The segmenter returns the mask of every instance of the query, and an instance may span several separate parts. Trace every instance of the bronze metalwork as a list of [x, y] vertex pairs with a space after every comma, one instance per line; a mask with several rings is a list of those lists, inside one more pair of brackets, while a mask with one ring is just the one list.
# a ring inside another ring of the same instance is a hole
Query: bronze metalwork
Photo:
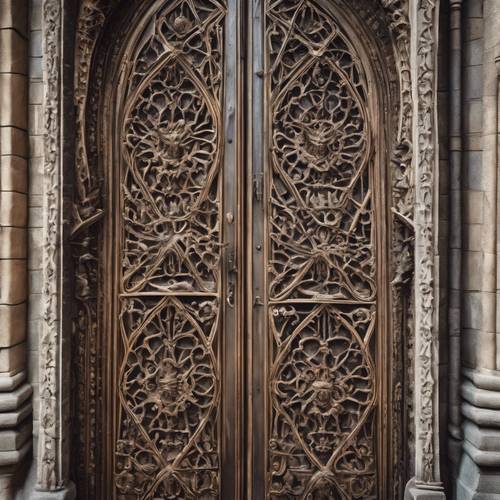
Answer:
[[[401, 434], [401, 384], [398, 390], [397, 413], [393, 413], [394, 370], [404, 370], [389, 316], [391, 295], [388, 269], [395, 269], [390, 257], [388, 176], [385, 172], [395, 113], [388, 115], [387, 128], [379, 110], [393, 98], [388, 83], [375, 84], [378, 49], [357, 48], [353, 29], [378, 9], [360, 0], [360, 12], [345, 17], [343, 0], [327, 5], [321, 0], [266, 0], [244, 24], [242, 5], [215, 0], [134, 2], [121, 13], [108, 2], [84, 0], [80, 25], [80, 57], [88, 64], [77, 68], [77, 191], [75, 199], [74, 242], [76, 281], [75, 356], [78, 366], [75, 406], [83, 432], [76, 445], [82, 466], [75, 473], [82, 498], [146, 499], [151, 498], [310, 498], [361, 499], [398, 497], [404, 465], [395, 446]], [[397, 322], [406, 309], [398, 304]]]

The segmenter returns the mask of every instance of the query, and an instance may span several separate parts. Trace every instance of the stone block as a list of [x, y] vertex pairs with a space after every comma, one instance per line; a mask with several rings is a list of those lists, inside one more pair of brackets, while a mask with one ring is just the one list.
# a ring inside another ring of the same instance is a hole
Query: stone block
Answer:
[[[482, 252], [472, 252], [468, 251], [463, 253], [463, 284], [464, 290], [471, 291], [479, 291], [482, 289], [483, 267], [483, 256]], [[470, 326], [475, 327], [475, 324]]]
[[469, 101], [464, 103], [463, 120], [464, 118], [464, 133], [476, 133], [481, 132], [482, 128], [482, 120], [483, 114], [482, 105], [481, 101], [477, 100], [478, 101]]
[[[26, 364], [26, 342], [23, 342], [14, 346], [2, 348], [0, 348], [0, 372], [15, 372], [20, 371], [24, 369]], [[0, 393], [0, 397], [3, 395]]]
[[464, 222], [468, 224], [483, 224], [484, 194], [482, 191], [466, 191], [463, 196], [464, 206]]
[[0, 29], [9, 28], [13, 28], [27, 38], [28, 0], [0, 0]]
[[13, 465], [18, 463], [22, 461], [27, 455], [30, 450], [31, 450], [32, 444], [31, 440], [28, 440], [25, 445], [20, 448], [22, 449], [12, 451], [8, 451], [0, 452], [0, 466], [4, 466]]
[[27, 200], [27, 195], [25, 194], [14, 192], [8, 192], [2, 191], [0, 194], [0, 226], [10, 226], [21, 227], [23, 228], [27, 226], [28, 219]]
[[29, 74], [31, 79], [40, 80], [42, 79], [43, 74], [42, 57], [30, 57], [29, 60]]
[[2, 156], [8, 156], [12, 155], [21, 157], [22, 158], [28, 158], [29, 154], [28, 143], [28, 136], [26, 131], [13, 127], [10, 126], [6, 127], [0, 127], [0, 144], [2, 145], [1, 152]]
[[29, 208], [29, 227], [32, 228], [42, 228], [43, 226], [43, 209], [40, 207], [31, 207], [33, 208]]
[[44, 145], [43, 136], [41, 135], [30, 135], [29, 140], [31, 157], [34, 158], [43, 157], [44, 153]]
[[470, 134], [465, 134], [463, 138], [464, 146], [464, 151], [480, 151], [482, 148], [482, 137], [480, 133], [468, 133]]
[[27, 160], [18, 156], [0, 156], [0, 191], [15, 191], [23, 193], [27, 192], [28, 183], [27, 166], [28, 165]]
[[4, 226], [0, 226], [0, 259], [27, 259], [27, 230], [23, 228]]
[[29, 86], [29, 104], [34, 105], [41, 105], [43, 97], [43, 83], [35, 81], [30, 81]]
[[0, 373], [0, 392], [7, 392], [12, 391], [18, 387], [26, 378], [26, 371], [23, 370], [13, 374]]
[[29, 125], [29, 133], [33, 135], [43, 135], [44, 131], [44, 124], [43, 119], [42, 106], [38, 104], [29, 104], [29, 117], [28, 121]]
[[25, 39], [18, 32], [13, 29], [0, 29], [0, 73], [17, 73], [25, 75], [27, 74], [27, 44]]
[[[477, 407], [495, 409], [500, 410], [500, 392], [483, 389], [477, 387], [470, 381], [466, 379], [462, 384], [461, 389], [461, 394], [464, 400]], [[500, 440], [499, 442], [499, 451], [500, 449]], [[500, 439], [500, 434], [497, 435]]]
[[23, 424], [17, 428], [11, 429], [0, 430], [0, 452], [10, 451], [14, 451], [19, 449], [31, 438], [32, 432], [32, 424], [30, 420], [23, 422]]
[[418, 484], [415, 479], [411, 479], [407, 484], [405, 490], [404, 496], [404, 500], [446, 500], [445, 494], [441, 487], [436, 485], [432, 485]]
[[483, 35], [483, 18], [472, 18], [467, 20], [466, 19], [465, 28], [465, 40], [472, 40], [481, 39]]
[[481, 1], [470, 1], [466, 2], [465, 3], [464, 16], [468, 18], [482, 18], [483, 16], [483, 2]]
[[0, 304], [16, 305], [26, 301], [27, 299], [27, 260], [18, 260], [10, 259], [8, 260], [0, 260]]
[[27, 128], [27, 77], [19, 74], [0, 73], [0, 108], [2, 111], [0, 114], [0, 126], [11, 126], [26, 130]]
[[44, 239], [43, 238], [43, 230], [40, 228], [33, 228], [29, 230], [28, 238], [30, 251], [28, 261], [28, 268], [31, 270], [38, 270], [42, 269], [43, 259], [42, 248]]
[[481, 238], [483, 230], [483, 224], [465, 224], [463, 227], [463, 249], [467, 251], [481, 251], [483, 248]]
[[464, 188], [471, 190], [482, 191], [484, 186], [483, 182], [482, 153], [479, 151], [471, 151], [463, 153], [464, 170], [465, 178]]
[[32, 389], [29, 384], [25, 383], [11, 392], [0, 393], [0, 412], [2, 413], [16, 411], [29, 399], [32, 393]]
[[30, 57], [42, 57], [42, 30], [40, 29], [30, 31]]
[[489, 427], [500, 428], [500, 412], [495, 409], [489, 409], [479, 408], [472, 405], [464, 401], [461, 406], [462, 415], [466, 418], [480, 426]]
[[21, 406], [18, 410], [9, 412], [0, 413], [0, 429], [11, 428], [18, 426], [21, 422], [25, 420], [32, 412], [32, 405], [29, 399], [25, 404]]
[[[475, 66], [482, 65], [483, 61], [483, 45], [482, 40], [476, 39], [468, 40], [465, 42], [463, 47], [464, 51], [464, 61], [463, 63], [465, 67]], [[482, 76], [478, 79], [482, 82]], [[471, 68], [467, 68], [466, 73], [467, 71]], [[466, 74], [466, 79], [468, 78]]]
[[26, 339], [27, 304], [26, 302], [14, 305], [0, 304], [0, 348], [12, 346], [18, 344]]
[[42, 0], [31, 0], [31, 5], [30, 28], [32, 30], [40, 30], [42, 27]]

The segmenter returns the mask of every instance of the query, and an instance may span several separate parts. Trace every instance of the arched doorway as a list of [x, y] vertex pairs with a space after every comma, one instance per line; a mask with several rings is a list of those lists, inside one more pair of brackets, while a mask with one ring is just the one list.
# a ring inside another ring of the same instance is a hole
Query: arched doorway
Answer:
[[320, 1], [270, 1], [254, 6], [214, 1], [162, 0], [115, 10], [107, 28], [108, 41], [115, 27], [119, 35], [110, 48], [101, 40], [93, 71], [101, 79], [89, 93], [86, 132], [90, 161], [103, 177], [101, 226], [86, 244], [95, 247], [95, 298], [79, 293], [76, 329], [92, 315], [93, 332], [100, 353], [93, 382], [103, 404], [94, 408], [92, 425], [84, 414], [87, 451], [96, 443], [93, 478], [84, 472], [85, 498], [388, 498], [394, 485], [393, 390], [394, 337], [391, 317], [388, 153], [393, 132], [389, 83], [373, 34], [352, 9]]

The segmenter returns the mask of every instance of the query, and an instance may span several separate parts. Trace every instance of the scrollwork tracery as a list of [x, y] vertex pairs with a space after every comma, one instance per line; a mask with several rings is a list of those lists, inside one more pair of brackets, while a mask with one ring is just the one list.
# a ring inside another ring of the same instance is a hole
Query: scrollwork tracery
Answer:
[[374, 148], [369, 114], [366, 76], [355, 50], [331, 15], [315, 3], [290, 0], [266, 4], [266, 32], [269, 55], [270, 135], [270, 203], [269, 284], [272, 365], [270, 372], [270, 396], [272, 407], [269, 425], [269, 447], [270, 473], [268, 489], [271, 498], [377, 498], [377, 455], [373, 424], [377, 382], [374, 366], [375, 311], [377, 302], [376, 245], [374, 226], [373, 184]]

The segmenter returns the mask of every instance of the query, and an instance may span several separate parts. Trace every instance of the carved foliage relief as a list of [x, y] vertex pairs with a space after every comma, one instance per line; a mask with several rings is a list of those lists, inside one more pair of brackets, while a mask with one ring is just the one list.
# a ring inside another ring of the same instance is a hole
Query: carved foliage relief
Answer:
[[221, 238], [219, 216], [220, 199], [222, 64], [224, 6], [213, 0], [168, 2], [154, 15], [148, 30], [141, 36], [123, 97], [124, 118], [121, 133], [121, 190], [120, 205], [121, 233], [119, 240], [120, 335], [124, 353], [118, 380], [119, 411], [116, 450], [116, 490], [118, 498], [212, 498], [219, 494], [219, 453], [217, 411], [220, 395], [217, 350], [219, 328], [220, 258]]
[[269, 64], [270, 134], [270, 203], [269, 284], [271, 348], [270, 395], [272, 406], [269, 425], [269, 492], [271, 498], [377, 498], [375, 425], [376, 381], [374, 365], [375, 310], [377, 297], [373, 198], [372, 193], [373, 148], [366, 82], [357, 54], [332, 17], [313, 1], [287, 0], [266, 4], [266, 33]]

